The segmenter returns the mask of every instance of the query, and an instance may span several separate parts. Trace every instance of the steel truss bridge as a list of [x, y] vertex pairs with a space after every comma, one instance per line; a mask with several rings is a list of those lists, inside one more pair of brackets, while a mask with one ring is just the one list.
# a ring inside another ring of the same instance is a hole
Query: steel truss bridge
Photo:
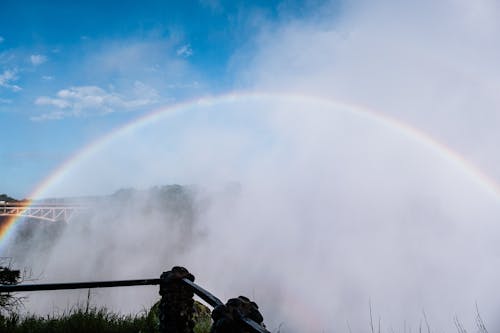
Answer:
[[52, 222], [64, 222], [68, 223], [78, 213], [88, 208], [84, 206], [61, 204], [52, 205], [50, 204], [33, 204], [29, 205], [23, 204], [9, 203], [1, 204], [0, 202], [0, 216], [5, 216], [30, 218]]

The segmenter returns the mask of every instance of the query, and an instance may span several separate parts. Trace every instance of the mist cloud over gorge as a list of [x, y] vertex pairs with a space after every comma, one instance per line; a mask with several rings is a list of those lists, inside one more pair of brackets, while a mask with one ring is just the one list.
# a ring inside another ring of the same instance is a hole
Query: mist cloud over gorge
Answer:
[[[146, 188], [155, 182], [168, 183], [191, 181], [199, 190], [195, 207], [200, 207], [193, 226], [194, 231], [179, 250], [179, 233], [168, 215], [150, 210], [152, 197], [137, 196], [128, 199], [122, 207], [102, 207], [88, 223], [68, 228], [54, 247], [45, 267], [45, 278], [75, 280], [158, 276], [160, 271], [176, 264], [183, 264], [195, 273], [202, 283], [224, 299], [243, 293], [257, 299], [272, 328], [284, 321], [288, 330], [333, 328], [343, 330], [348, 319], [352, 328], [366, 328], [369, 298], [387, 325], [417, 325], [424, 308], [434, 328], [450, 327], [454, 313], [472, 326], [475, 300], [480, 304], [484, 316], [488, 318], [497, 305], [490, 292], [498, 275], [495, 269], [496, 221], [500, 215], [497, 198], [479, 184], [470, 172], [435, 148], [416, 139], [403, 130], [371, 116], [352, 112], [348, 106], [334, 106], [311, 100], [271, 97], [264, 97], [200, 104], [174, 116], [165, 116], [116, 138], [69, 168], [66, 175], [46, 190], [47, 196], [105, 191], [119, 184]], [[154, 302], [156, 289], [121, 291], [97, 291], [95, 301], [125, 311], [134, 311]], [[67, 293], [58, 300], [31, 299], [33, 307], [46, 310], [56, 303], [61, 307], [70, 302]], [[228, 180], [238, 183], [238, 191], [228, 192]]]
[[[347, 331], [346, 320], [354, 331], [369, 328], [368, 300], [373, 304], [375, 314], [382, 319], [382, 330], [402, 330], [403, 325], [417, 329], [424, 309], [433, 330], [452, 330], [455, 314], [472, 330], [476, 301], [491, 331], [496, 330], [495, 314], [499, 304], [494, 293], [498, 279], [498, 240], [499, 198], [470, 171], [437, 147], [372, 115], [352, 112], [349, 106], [333, 106], [309, 99], [292, 98], [293, 93], [307, 94], [365, 105], [430, 133], [499, 179], [495, 144], [498, 140], [497, 54], [494, 37], [498, 30], [498, 7], [494, 2], [480, 1], [473, 4], [455, 1], [407, 3], [379, 2], [377, 6], [361, 1], [344, 6], [335, 20], [328, 18], [292, 21], [282, 26], [265, 26], [256, 41], [256, 50], [240, 78], [255, 90], [292, 92], [289, 97], [236, 98], [192, 105], [177, 113], [169, 114], [113, 138], [72, 165], [42, 193], [48, 196], [103, 194], [127, 186], [145, 189], [161, 184], [195, 184], [205, 199], [192, 227], [197, 231], [182, 251], [172, 251], [178, 244], [178, 232], [164, 227], [169, 218], [154, 211], [139, 222], [129, 210], [146, 212], [150, 201], [138, 198], [127, 203], [121, 215], [111, 215], [104, 209], [76, 233], [70, 227], [54, 246], [46, 265], [46, 276], [70, 279], [148, 277], [179, 263], [187, 267], [197, 276], [200, 283], [224, 299], [242, 294], [255, 298], [272, 330], [284, 321], [286, 331], [322, 330]], [[157, 291], [100, 291], [97, 299], [126, 312], [153, 302]], [[239, 190], [233, 193], [223, 189], [228, 182], [237, 182]], [[45, 309], [55, 302], [50, 299], [38, 306]]]
[[[12, 258], [16, 265], [29, 268], [33, 278], [44, 281], [97, 280], [146, 277], [155, 277], [159, 267], [167, 267], [184, 253], [194, 247], [197, 241], [203, 234], [203, 227], [194, 225], [198, 216], [207, 205], [207, 197], [191, 186], [168, 185], [141, 190], [133, 189], [122, 189], [110, 195], [79, 198], [56, 199], [71, 204], [84, 205], [85, 209], [75, 214], [68, 224], [61, 222], [44, 223], [36, 220], [21, 221], [16, 234], [5, 254]], [[138, 311], [143, 307], [149, 307], [157, 292], [156, 288], [138, 288], [142, 290], [122, 290], [118, 292], [108, 290], [92, 292], [92, 302], [109, 304], [118, 310], [131, 311]], [[68, 304], [83, 301], [84, 293], [79, 291], [70, 291], [61, 293], [38, 293], [27, 300], [27, 310], [39, 313], [51, 313], [64, 310]], [[139, 299], [131, 305], [120, 306], [129, 303], [136, 295], [140, 295]]]

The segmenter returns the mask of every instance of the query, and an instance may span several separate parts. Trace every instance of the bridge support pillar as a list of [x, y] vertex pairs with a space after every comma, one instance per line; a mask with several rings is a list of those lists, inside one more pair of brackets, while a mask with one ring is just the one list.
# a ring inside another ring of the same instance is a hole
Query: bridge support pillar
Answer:
[[184, 283], [181, 281], [184, 277], [194, 282], [194, 276], [185, 268], [176, 266], [169, 271], [162, 273], [160, 279], [160, 291], [161, 299], [159, 309], [160, 333], [193, 333], [194, 324], [193, 319], [194, 295], [192, 290]]

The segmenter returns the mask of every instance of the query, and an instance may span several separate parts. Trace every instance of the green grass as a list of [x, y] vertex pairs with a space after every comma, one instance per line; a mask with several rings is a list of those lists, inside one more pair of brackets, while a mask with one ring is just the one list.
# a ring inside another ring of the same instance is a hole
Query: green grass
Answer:
[[[103, 308], [92, 307], [87, 309], [83, 307], [77, 307], [60, 315], [51, 315], [43, 317], [34, 315], [20, 316], [15, 313], [0, 315], [0, 332], [19, 333], [132, 333], [157, 333], [159, 324], [156, 312], [158, 306], [153, 306], [150, 311], [146, 311], [136, 315], [120, 315]], [[210, 313], [208, 309], [199, 303], [195, 304], [195, 322], [194, 333], [209, 333], [211, 324]]]
[[119, 333], [157, 332], [157, 323], [149, 319], [146, 313], [137, 315], [119, 315], [111, 312], [104, 308], [91, 308], [87, 310], [81, 308], [77, 308], [61, 315], [54, 315], [43, 317], [31, 315], [21, 317], [14, 313], [0, 317], [0, 332], [23, 333], [67, 333], [91, 333], [95, 332], [104, 333]]

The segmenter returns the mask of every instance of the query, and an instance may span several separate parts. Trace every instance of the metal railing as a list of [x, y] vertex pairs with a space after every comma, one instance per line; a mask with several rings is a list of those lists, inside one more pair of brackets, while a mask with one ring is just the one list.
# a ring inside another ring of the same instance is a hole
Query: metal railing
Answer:
[[183, 267], [173, 267], [171, 271], [164, 272], [159, 279], [144, 279], [109, 281], [34, 284], [0, 285], [0, 293], [64, 290], [119, 287], [153, 285], [159, 285], [161, 298], [159, 307], [160, 333], [193, 333], [192, 315], [194, 302], [193, 298], [194, 293], [213, 308], [212, 314], [214, 328], [213, 332], [218, 333], [217, 327], [226, 332], [228, 328], [234, 332], [270, 333], [262, 323], [262, 318], [255, 303], [242, 296], [228, 301], [226, 305], [218, 298], [194, 282], [194, 276]]
[[26, 203], [5, 203], [0, 205], [0, 216], [11, 216], [24, 217], [54, 222], [59, 221], [68, 222], [79, 212], [84, 211], [88, 207], [80, 205], [63, 205], [31, 204], [27, 205]]

